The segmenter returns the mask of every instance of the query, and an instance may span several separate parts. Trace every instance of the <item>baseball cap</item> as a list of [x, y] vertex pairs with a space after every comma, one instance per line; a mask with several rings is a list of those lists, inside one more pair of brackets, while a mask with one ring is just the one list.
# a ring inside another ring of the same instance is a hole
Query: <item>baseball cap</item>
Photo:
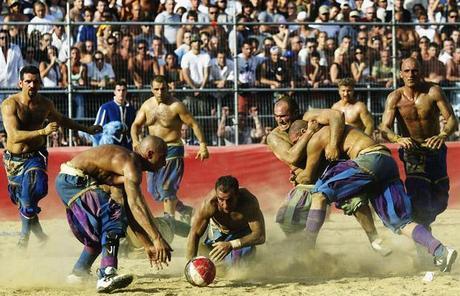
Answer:
[[345, 2], [341, 4], [340, 7], [342, 9], [346, 8], [350, 8], [350, 7], [349, 3]]
[[319, 8], [319, 12], [320, 14], [329, 13], [329, 7], [327, 5], [323, 5]]
[[360, 14], [359, 13], [357, 10], [354, 10], [350, 12], [349, 16], [352, 17], [359, 17]]
[[270, 52], [271, 54], [278, 53], [278, 54], [282, 52], [281, 51], [279, 47], [278, 46], [274, 46], [270, 48]]
[[305, 21], [307, 18], [307, 13], [304, 11], [300, 11], [297, 15], [296, 20], [299, 21]]

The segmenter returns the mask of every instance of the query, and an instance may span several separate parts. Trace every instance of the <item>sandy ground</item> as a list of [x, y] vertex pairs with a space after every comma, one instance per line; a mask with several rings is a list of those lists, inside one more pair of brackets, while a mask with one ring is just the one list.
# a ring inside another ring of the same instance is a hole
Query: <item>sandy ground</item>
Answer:
[[[118, 295], [245, 295], [393, 295], [460, 295], [460, 259], [450, 274], [435, 273], [434, 280], [430, 282], [422, 281], [424, 273], [415, 268], [415, 250], [410, 240], [393, 234], [377, 223], [379, 231], [394, 251], [389, 257], [383, 258], [371, 250], [363, 233], [354, 219], [340, 214], [333, 214], [322, 230], [318, 243], [319, 250], [309, 254], [297, 246], [295, 242], [287, 242], [276, 224], [272, 223], [274, 215], [266, 215], [267, 225], [267, 243], [258, 248], [257, 258], [250, 268], [244, 268], [224, 273], [219, 271], [215, 283], [205, 288], [193, 287], [185, 281], [182, 271], [185, 264], [184, 251], [185, 239], [176, 238], [172, 245], [175, 250], [172, 264], [161, 272], [151, 268], [145, 258], [120, 257], [120, 273], [130, 272], [136, 276], [134, 283], [124, 290], [112, 293]], [[64, 283], [65, 276], [69, 273], [82, 247], [70, 232], [66, 220], [45, 220], [43, 224], [45, 231], [52, 237], [46, 247], [39, 248], [33, 237], [26, 255], [18, 253], [15, 247], [19, 222], [0, 222], [0, 295], [48, 295], [52, 296], [73, 295], [95, 295], [95, 280], [83, 286], [69, 286]], [[460, 248], [460, 210], [450, 210], [439, 217], [433, 228], [435, 235], [446, 244]]]

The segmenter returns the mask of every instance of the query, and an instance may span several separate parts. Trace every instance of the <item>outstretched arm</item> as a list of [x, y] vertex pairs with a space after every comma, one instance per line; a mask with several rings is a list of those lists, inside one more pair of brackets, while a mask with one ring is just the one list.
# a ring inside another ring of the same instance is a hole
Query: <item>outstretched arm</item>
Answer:
[[82, 125], [71, 119], [66, 117], [61, 113], [56, 110], [54, 104], [50, 102], [50, 110], [49, 115], [48, 117], [51, 122], [54, 121], [58, 123], [61, 126], [69, 129], [82, 131], [93, 135], [102, 131], [102, 127], [98, 125], [93, 125], [89, 127]]
[[330, 125], [330, 138], [329, 143], [326, 148], [325, 155], [328, 160], [337, 160], [340, 154], [339, 147], [339, 143], [342, 139], [345, 128], [345, 121], [343, 113], [339, 111], [330, 109], [313, 109], [308, 111], [304, 114], [303, 119], [308, 122], [314, 120], [323, 125]]
[[187, 247], [186, 256], [187, 260], [189, 260], [197, 255], [198, 251], [198, 244], [201, 237], [205, 232], [208, 226], [211, 217], [214, 211], [209, 201], [210, 197], [214, 194], [214, 190], [209, 193], [207, 198], [205, 198], [197, 212], [192, 219], [192, 223], [187, 242]]

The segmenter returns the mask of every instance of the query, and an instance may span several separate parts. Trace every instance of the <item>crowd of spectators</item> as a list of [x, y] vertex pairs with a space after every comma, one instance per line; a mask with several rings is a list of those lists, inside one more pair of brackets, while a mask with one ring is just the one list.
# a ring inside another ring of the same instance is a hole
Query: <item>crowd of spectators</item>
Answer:
[[[459, 6], [456, 0], [243, 0], [238, 1], [218, 0], [74, 0], [70, 2], [70, 11], [66, 12], [66, 0], [0, 0], [0, 30], [0, 88], [16, 88], [19, 69], [24, 65], [37, 65], [45, 87], [64, 88], [70, 83], [74, 88], [113, 89], [116, 80], [126, 80], [129, 90], [150, 88], [150, 81], [157, 75], [166, 75], [170, 89], [191, 89], [181, 98], [196, 115], [209, 115], [209, 100], [219, 98], [225, 107], [231, 105], [232, 93], [199, 91], [208, 88], [232, 89], [236, 76], [240, 88], [272, 88], [274, 95], [280, 89], [333, 87], [340, 78], [351, 77], [358, 83], [389, 88], [394, 84], [392, 40], [396, 39], [396, 62], [411, 55], [421, 61], [424, 79], [443, 85], [460, 86], [460, 45]], [[255, 93], [242, 90], [235, 111], [250, 117], [250, 107], [257, 105]], [[95, 115], [85, 113], [85, 100], [83, 94], [73, 94], [76, 118]], [[135, 22], [154, 21], [155, 25], [110, 24], [111, 21]], [[73, 23], [69, 32], [61, 25], [48, 24], [68, 19]], [[460, 92], [452, 92], [451, 99], [454, 105], [460, 105]], [[390, 24], [393, 12], [393, 5], [397, 24], [394, 37]], [[237, 60], [238, 76], [234, 73], [235, 56]], [[238, 26], [231, 26], [235, 15]], [[14, 22], [29, 22], [19, 25]]]

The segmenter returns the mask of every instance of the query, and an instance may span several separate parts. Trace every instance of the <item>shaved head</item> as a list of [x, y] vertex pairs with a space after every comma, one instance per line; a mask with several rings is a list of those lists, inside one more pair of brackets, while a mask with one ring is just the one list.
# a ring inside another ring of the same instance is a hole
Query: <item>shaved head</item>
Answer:
[[292, 141], [290, 142], [295, 142], [300, 135], [301, 135], [302, 131], [308, 128], [308, 122], [303, 120], [295, 120], [291, 125], [288, 132], [289, 138]]
[[165, 142], [160, 138], [156, 136], [149, 135], [142, 139], [139, 146], [139, 152], [144, 153], [148, 153], [146, 152], [151, 151], [155, 153], [160, 152], [164, 152], [167, 150], [167, 146]]
[[421, 67], [419, 61], [414, 58], [410, 57], [405, 59], [404, 59], [401, 64], [401, 69], [402, 69], [410, 65], [412, 66], [413, 65], [417, 68], [415, 69], [420, 69]]

